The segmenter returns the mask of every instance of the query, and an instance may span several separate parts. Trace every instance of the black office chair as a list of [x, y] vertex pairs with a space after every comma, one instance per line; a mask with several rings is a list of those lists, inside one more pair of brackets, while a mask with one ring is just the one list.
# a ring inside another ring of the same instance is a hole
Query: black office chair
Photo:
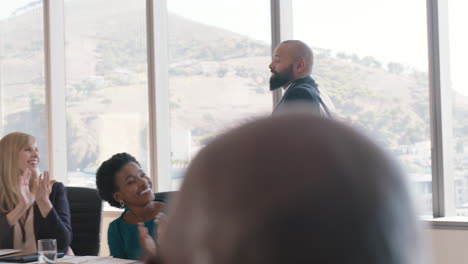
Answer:
[[155, 193], [155, 200], [163, 200], [167, 202], [169, 201], [170, 196], [174, 195], [177, 192], [175, 191], [169, 191], [167, 192], [161, 192]]
[[102, 201], [100, 198], [96, 189], [80, 187], [67, 187], [68, 198], [70, 205], [71, 220], [73, 237], [72, 240], [71, 247], [75, 255], [80, 256], [84, 256], [88, 255], [97, 256], [100, 248], [100, 232], [102, 209]]

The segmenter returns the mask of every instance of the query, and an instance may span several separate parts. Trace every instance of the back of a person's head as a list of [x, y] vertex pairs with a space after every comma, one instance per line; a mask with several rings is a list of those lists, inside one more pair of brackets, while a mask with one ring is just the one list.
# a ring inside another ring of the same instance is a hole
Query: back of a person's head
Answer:
[[403, 175], [394, 162], [386, 153], [360, 133], [344, 125], [309, 114], [299, 113], [289, 113], [252, 122], [219, 137], [201, 151], [190, 165], [183, 185], [169, 217], [169, 226], [161, 241], [161, 252], [165, 264], [200, 263], [208, 264], [293, 263], [411, 264], [420, 263], [421, 252], [418, 223]]

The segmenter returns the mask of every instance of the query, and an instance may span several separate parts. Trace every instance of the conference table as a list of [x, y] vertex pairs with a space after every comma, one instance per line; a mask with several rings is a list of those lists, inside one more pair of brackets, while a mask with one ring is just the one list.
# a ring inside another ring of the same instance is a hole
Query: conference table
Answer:
[[[140, 264], [143, 263], [138, 261], [132, 260], [121, 259], [110, 257], [111, 256], [106, 257], [100, 256], [64, 256], [64, 257], [57, 259], [57, 264]], [[14, 262], [2, 262], [0, 259], [0, 263], [5, 263], [14, 264]], [[33, 262], [25, 262], [27, 263], [36, 264], [39, 262], [35, 261]], [[20, 263], [23, 264], [25, 263]]]

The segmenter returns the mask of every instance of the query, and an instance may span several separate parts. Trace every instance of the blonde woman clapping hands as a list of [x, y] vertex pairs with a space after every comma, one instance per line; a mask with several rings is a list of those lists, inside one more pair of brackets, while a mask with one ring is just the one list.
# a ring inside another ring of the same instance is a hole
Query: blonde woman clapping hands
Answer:
[[7, 135], [0, 140], [0, 231], [0, 248], [12, 248], [32, 251], [36, 251], [36, 240], [46, 238], [53, 238], [57, 240], [57, 247], [60, 252], [65, 252], [71, 242], [71, 227], [69, 205], [65, 188], [62, 183], [51, 181], [49, 173], [45, 171], [42, 175], [38, 173], [40, 158], [35, 137], [24, 133], [16, 132]]

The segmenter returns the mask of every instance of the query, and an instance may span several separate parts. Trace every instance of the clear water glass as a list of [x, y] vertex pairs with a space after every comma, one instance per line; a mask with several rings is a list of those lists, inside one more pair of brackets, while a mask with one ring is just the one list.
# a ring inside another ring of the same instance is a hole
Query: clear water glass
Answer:
[[39, 240], [38, 241], [38, 263], [48, 264], [52, 263], [56, 263], [57, 259], [57, 246], [56, 239], [41, 239]]

